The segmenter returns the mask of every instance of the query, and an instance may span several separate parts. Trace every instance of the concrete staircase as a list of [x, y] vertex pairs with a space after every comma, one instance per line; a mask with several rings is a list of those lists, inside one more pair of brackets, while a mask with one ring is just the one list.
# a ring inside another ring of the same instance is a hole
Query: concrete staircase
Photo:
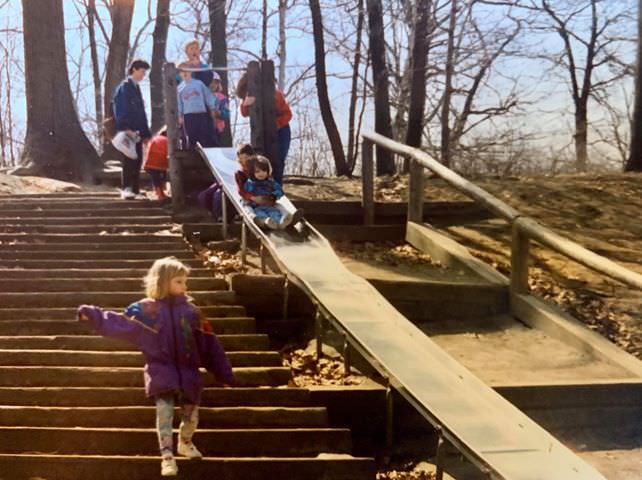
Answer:
[[179, 460], [179, 478], [272, 479], [374, 479], [374, 459], [351, 457], [351, 430], [330, 427], [326, 409], [312, 404], [309, 390], [287, 387], [290, 370], [281, 366], [279, 353], [270, 349], [269, 337], [257, 333], [255, 321], [238, 302], [224, 279], [216, 278], [200, 264], [180, 235], [172, 233], [173, 222], [167, 212], [153, 202], [122, 201], [110, 193], [0, 196], [0, 397], [0, 480], [44, 479], [147, 480], [160, 477], [154, 406], [144, 395], [142, 384], [142, 355], [127, 344], [97, 336], [75, 320], [75, 308], [83, 302], [119, 310], [142, 296], [141, 279], [154, 258], [172, 254], [191, 266], [190, 291], [197, 304], [203, 308], [230, 357], [239, 387], [221, 390], [206, 382], [196, 442], [206, 456], [202, 461]]

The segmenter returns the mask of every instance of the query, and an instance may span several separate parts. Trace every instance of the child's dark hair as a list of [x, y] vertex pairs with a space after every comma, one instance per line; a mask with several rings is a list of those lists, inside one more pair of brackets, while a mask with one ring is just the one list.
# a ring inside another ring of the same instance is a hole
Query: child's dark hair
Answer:
[[238, 145], [236, 152], [237, 156], [243, 154], [252, 156], [256, 154], [256, 152], [252, 145], [248, 143], [245, 143]]
[[251, 176], [255, 178], [255, 172], [258, 170], [263, 171], [268, 173], [268, 177], [272, 175], [272, 169], [271, 164], [268, 158], [264, 156], [260, 155], [256, 155], [253, 160], [250, 168]]
[[130, 64], [128, 68], [128, 74], [132, 74], [134, 70], [143, 69], [148, 70], [151, 68], [149, 64], [149, 63], [144, 60], [140, 59], [134, 59]]

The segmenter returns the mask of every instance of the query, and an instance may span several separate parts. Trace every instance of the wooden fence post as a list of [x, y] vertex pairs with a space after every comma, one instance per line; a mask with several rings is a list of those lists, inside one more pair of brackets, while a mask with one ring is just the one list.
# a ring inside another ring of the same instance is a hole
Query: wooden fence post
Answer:
[[274, 164], [278, 157], [275, 94], [275, 84], [274, 63], [270, 60], [263, 60], [260, 62], [261, 72], [261, 96], [260, 100], [263, 108], [263, 152], [270, 160]]
[[373, 156], [373, 143], [365, 137], [362, 142], [362, 203], [365, 225], [374, 225], [374, 179]]
[[520, 294], [529, 292], [528, 278], [530, 241], [528, 237], [522, 233], [517, 222], [513, 222], [512, 227], [511, 264], [510, 289], [511, 293]]
[[424, 191], [424, 167], [418, 162], [414, 158], [410, 158], [409, 179], [408, 204], [407, 215], [408, 222], [423, 223]]
[[247, 95], [255, 97], [256, 101], [249, 109], [251, 136], [251, 145], [257, 150], [263, 152], [265, 141], [263, 115], [263, 105], [261, 99], [261, 75], [259, 62], [255, 61], [250, 61], [247, 69], [248, 79], [248, 88]]
[[185, 203], [184, 192], [182, 177], [182, 168], [176, 156], [179, 138], [176, 71], [174, 63], [165, 63], [163, 70], [163, 78], [165, 106], [165, 120], [167, 127], [169, 170], [172, 199], [172, 206], [175, 213], [183, 209]]

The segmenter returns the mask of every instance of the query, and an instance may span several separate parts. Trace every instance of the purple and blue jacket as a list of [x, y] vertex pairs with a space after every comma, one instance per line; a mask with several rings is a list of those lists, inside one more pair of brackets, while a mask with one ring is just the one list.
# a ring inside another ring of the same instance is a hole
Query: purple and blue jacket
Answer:
[[122, 315], [111, 311], [106, 311], [94, 306], [83, 305], [78, 308], [78, 314], [84, 314], [89, 320], [90, 325], [101, 335], [127, 341], [140, 349], [145, 358], [144, 378], [146, 395], [151, 397], [168, 392], [181, 392], [186, 403], [199, 404], [203, 386], [203, 378], [198, 368], [203, 367], [215, 375], [218, 382], [229, 385], [234, 383], [231, 365], [209, 323], [199, 309], [188, 301], [187, 297], [179, 296], [156, 300], [147, 298], [130, 305]]

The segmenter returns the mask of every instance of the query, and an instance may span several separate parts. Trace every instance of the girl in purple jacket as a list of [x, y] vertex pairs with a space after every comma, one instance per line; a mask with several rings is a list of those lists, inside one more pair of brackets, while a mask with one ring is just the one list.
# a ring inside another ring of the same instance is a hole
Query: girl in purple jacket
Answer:
[[231, 385], [234, 381], [230, 363], [204, 315], [186, 296], [189, 268], [173, 257], [167, 257], [155, 261], [145, 278], [146, 298], [129, 306], [122, 315], [93, 306], [81, 305], [78, 310], [78, 320], [88, 322], [99, 333], [105, 336], [126, 340], [138, 347], [145, 357], [144, 379], [147, 396], [156, 399], [156, 422], [162, 459], [161, 476], [177, 476], [177, 466], [173, 456], [172, 428], [175, 396], [182, 402], [177, 453], [190, 458], [199, 458], [203, 456], [191, 441], [198, 422], [198, 409], [204, 381], [198, 368], [204, 367], [215, 375], [218, 381], [225, 386]]

